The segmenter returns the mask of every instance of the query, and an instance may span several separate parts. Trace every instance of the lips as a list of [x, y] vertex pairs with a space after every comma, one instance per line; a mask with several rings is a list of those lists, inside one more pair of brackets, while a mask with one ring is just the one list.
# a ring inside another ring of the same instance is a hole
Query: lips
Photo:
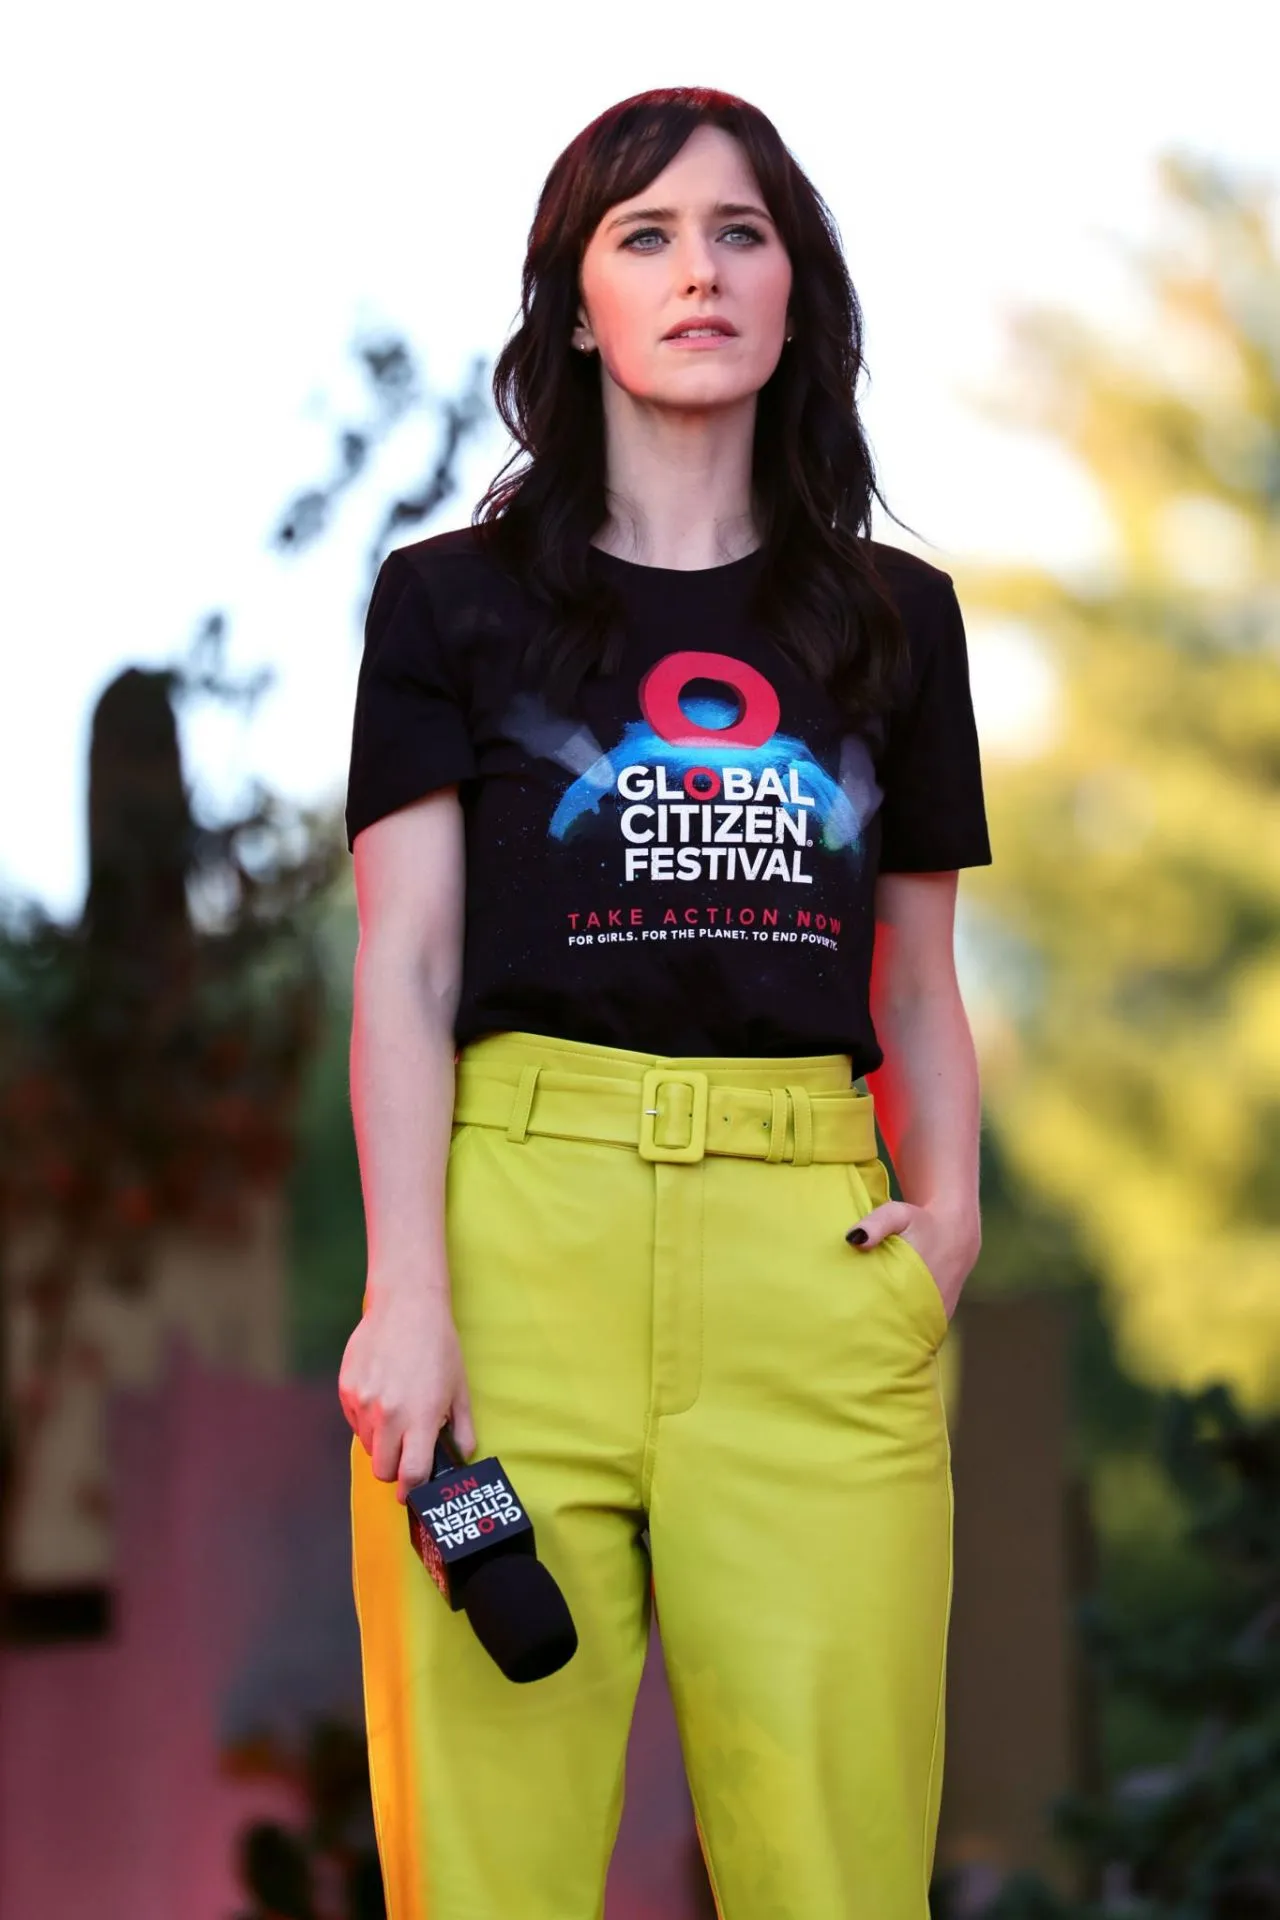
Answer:
[[677, 338], [691, 331], [713, 329], [720, 334], [729, 337], [735, 336], [737, 330], [727, 320], [720, 316], [711, 314], [703, 316], [692, 317], [675, 325], [662, 337], [668, 340]]

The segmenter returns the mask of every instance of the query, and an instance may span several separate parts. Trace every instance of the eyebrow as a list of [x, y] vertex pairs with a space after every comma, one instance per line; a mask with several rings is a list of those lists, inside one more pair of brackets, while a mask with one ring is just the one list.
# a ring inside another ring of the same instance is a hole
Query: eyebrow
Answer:
[[[644, 221], [672, 221], [678, 217], [678, 210], [670, 208], [649, 207], [635, 210], [617, 216], [609, 222], [608, 230], [624, 225]], [[765, 210], [751, 203], [720, 202], [711, 210], [716, 217], [749, 215], [772, 222]]]

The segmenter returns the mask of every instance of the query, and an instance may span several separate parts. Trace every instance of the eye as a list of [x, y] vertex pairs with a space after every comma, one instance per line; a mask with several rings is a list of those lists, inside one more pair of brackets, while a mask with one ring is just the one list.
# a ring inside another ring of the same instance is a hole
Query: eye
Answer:
[[[636, 242], [653, 238], [661, 241], [665, 236], [659, 227], [647, 227], [636, 230], [624, 239], [621, 244], [623, 248], [639, 251], [655, 251], [650, 247], [637, 247]], [[746, 223], [737, 223], [722, 230], [721, 237], [733, 234], [746, 235], [749, 246], [763, 244], [765, 236], [757, 227]]]
[[664, 237], [660, 229], [653, 227], [649, 227], [636, 230], [624, 239], [622, 246], [629, 249], [643, 251], [650, 251], [650, 248], [636, 248], [635, 243], [640, 240], [652, 237], [659, 239]]

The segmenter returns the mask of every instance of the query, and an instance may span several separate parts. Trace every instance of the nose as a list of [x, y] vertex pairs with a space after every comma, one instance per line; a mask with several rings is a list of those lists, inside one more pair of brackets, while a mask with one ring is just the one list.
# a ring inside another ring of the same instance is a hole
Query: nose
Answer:
[[693, 231], [682, 235], [678, 241], [675, 256], [676, 270], [686, 293], [714, 291], [718, 285], [716, 260], [710, 243], [701, 232]]

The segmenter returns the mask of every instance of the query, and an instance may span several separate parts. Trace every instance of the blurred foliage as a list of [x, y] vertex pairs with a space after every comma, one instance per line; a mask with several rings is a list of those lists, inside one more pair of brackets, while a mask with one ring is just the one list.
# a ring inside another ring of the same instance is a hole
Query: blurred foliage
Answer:
[[310, 1060], [299, 1103], [295, 1155], [288, 1180], [290, 1339], [291, 1364], [300, 1374], [336, 1378], [346, 1342], [360, 1315], [367, 1257], [362, 1196], [350, 1107], [349, 1062], [353, 966], [359, 930], [349, 866], [328, 896], [322, 936], [326, 982], [325, 1019]]
[[[166, 669], [124, 668], [95, 703], [89, 764], [88, 888], [82, 913], [64, 926], [32, 901], [0, 899], [0, 1379], [6, 1388], [0, 1425], [0, 1594], [5, 1591], [28, 1473], [70, 1366], [105, 1375], [105, 1359], [75, 1325], [87, 1275], [138, 1294], [153, 1282], [167, 1227], [233, 1240], [248, 1228], [252, 1194], [293, 1178], [299, 1128], [307, 1177], [332, 1184], [323, 1230], [297, 1248], [327, 1339], [303, 1341], [307, 1358], [332, 1361], [333, 1335], [358, 1315], [364, 1261], [362, 1215], [336, 1021], [349, 1025], [351, 968], [332, 949], [350, 919], [350, 868], [339, 811], [291, 805], [259, 781], [234, 817], [208, 825], [195, 817], [183, 765], [176, 710], [207, 697], [250, 713], [275, 678], [269, 667], [235, 677], [225, 666], [228, 620], [220, 609], [202, 617], [184, 655]], [[270, 538], [277, 552], [300, 552], [322, 536], [383, 441], [424, 403], [434, 405], [440, 423], [419, 483], [382, 506], [371, 571], [394, 530], [420, 524], [455, 490], [458, 454], [488, 413], [478, 361], [459, 395], [429, 395], [407, 343], [390, 337], [355, 348], [370, 396], [366, 419], [339, 429], [332, 474], [289, 502]], [[337, 1077], [341, 1074], [346, 1141], [332, 1124]], [[310, 1154], [309, 1122], [323, 1112], [320, 1158]], [[87, 1482], [77, 1498], [100, 1497]]]
[[429, 394], [409, 344], [395, 335], [358, 343], [354, 349], [371, 399], [366, 418], [339, 428], [330, 476], [301, 488], [285, 507], [271, 536], [271, 545], [279, 553], [299, 553], [323, 538], [332, 524], [344, 495], [366, 476], [373, 456], [404, 419], [425, 403], [433, 404], [438, 416], [439, 440], [416, 487], [395, 496], [383, 509], [372, 536], [368, 560], [368, 585], [370, 592], [383, 557], [397, 534], [423, 531], [425, 522], [458, 490], [457, 467], [466, 441], [494, 416], [484, 357], [474, 359], [465, 382], [457, 394]]
[[[195, 821], [183, 772], [174, 705], [185, 693], [219, 691], [221, 630], [205, 626], [186, 671], [126, 669], [107, 686], [94, 708], [89, 767], [89, 884], [81, 916], [65, 926], [32, 905], [7, 904], [0, 918], [0, 1351], [4, 1379], [0, 1593], [8, 1592], [23, 1508], [41, 1438], [67, 1381], [77, 1369], [105, 1377], [106, 1358], [77, 1308], [94, 1284], [135, 1296], [153, 1284], [169, 1229], [234, 1240], [251, 1225], [250, 1196], [279, 1185], [293, 1150], [293, 1109], [300, 1073], [322, 1015], [310, 907], [332, 881], [341, 849], [313, 831], [308, 814], [259, 789], [241, 814], [210, 828]], [[76, 1490], [79, 1501], [106, 1499], [106, 1490], [88, 1479]]]
[[[1081, 1903], [1061, 1898], [1032, 1875], [1013, 1876], [983, 1910], [984, 1920], [1262, 1920], [1280, 1917], [1280, 1415], [1248, 1416], [1220, 1385], [1191, 1394], [1172, 1391], [1161, 1401], [1160, 1459], [1188, 1517], [1186, 1545], [1202, 1571], [1200, 1597], [1160, 1623], [1091, 1600], [1081, 1612], [1087, 1650], [1112, 1691], [1144, 1699], [1185, 1717], [1189, 1731], [1179, 1754], [1167, 1764], [1128, 1769], [1101, 1795], [1065, 1795], [1053, 1808], [1053, 1827], [1081, 1863], [1090, 1892]], [[949, 1906], [943, 1886], [934, 1902], [935, 1920], [944, 1920]]]
[[986, 1113], [1014, 1182], [1064, 1219], [1109, 1290], [1125, 1366], [1152, 1386], [1230, 1381], [1246, 1404], [1280, 1402], [1280, 472], [1280, 263], [1264, 194], [1197, 164], [1169, 159], [1161, 175], [1172, 238], [1141, 257], [1153, 314], [1150, 337], [1129, 351], [1070, 314], [1036, 311], [1017, 321], [1006, 388], [983, 409], [1006, 423], [1055, 436], [1090, 476], [1114, 532], [1114, 560], [1090, 579], [1065, 582], [1034, 566], [957, 567], [957, 589], [970, 612], [1018, 625], [1056, 668], [1058, 699], [1050, 736], [1015, 750], [983, 749], [994, 864], [971, 875], [966, 897], [979, 949], [977, 972], [991, 998], [979, 1013]]
[[[1135, 1636], [1146, 1635], [1157, 1641], [1209, 1607], [1218, 1575], [1214, 1562], [1201, 1551], [1186, 1487], [1170, 1472], [1164, 1455], [1169, 1396], [1149, 1389], [1124, 1372], [1113, 1340], [1107, 1291], [1096, 1280], [1080, 1283], [1073, 1296], [1071, 1361], [1072, 1455], [1087, 1483], [1094, 1547], [1090, 1610], [1127, 1621]], [[1175, 1761], [1193, 1737], [1196, 1715], [1186, 1701], [1140, 1689], [1109, 1684], [1097, 1669], [1089, 1675], [1099, 1749], [1094, 1756], [1106, 1780]]]

